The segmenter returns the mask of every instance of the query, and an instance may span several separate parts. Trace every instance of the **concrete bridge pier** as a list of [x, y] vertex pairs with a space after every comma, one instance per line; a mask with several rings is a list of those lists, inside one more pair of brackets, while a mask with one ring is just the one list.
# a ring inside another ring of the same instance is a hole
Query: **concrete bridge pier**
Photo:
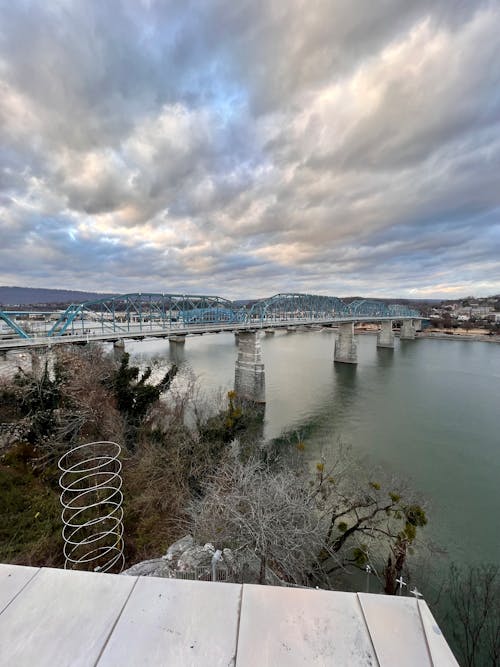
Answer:
[[123, 339], [113, 340], [113, 355], [116, 360], [120, 360], [125, 351], [125, 343]]
[[170, 335], [168, 338], [170, 344], [175, 346], [176, 345], [185, 345], [186, 335]]
[[401, 327], [400, 338], [402, 340], [411, 340], [415, 339], [415, 328], [413, 320], [404, 320]]
[[235, 391], [238, 398], [261, 404], [265, 403], [265, 376], [264, 365], [262, 362], [260, 342], [257, 331], [240, 331], [238, 338], [238, 356], [235, 367]]
[[186, 335], [171, 335], [168, 337], [169, 343], [169, 347], [170, 357], [173, 363], [180, 365], [184, 361], [185, 357], [185, 343]]
[[338, 337], [335, 342], [334, 357], [335, 362], [355, 364], [357, 363], [357, 347], [354, 335], [354, 322], [349, 322], [340, 324]]
[[377, 339], [377, 347], [382, 348], [394, 348], [394, 334], [392, 328], [394, 321], [391, 320], [387, 321], [383, 321], [381, 324], [381, 328], [378, 334]]
[[413, 322], [414, 327], [416, 331], [420, 331], [422, 328], [422, 320], [420, 319], [414, 319]]

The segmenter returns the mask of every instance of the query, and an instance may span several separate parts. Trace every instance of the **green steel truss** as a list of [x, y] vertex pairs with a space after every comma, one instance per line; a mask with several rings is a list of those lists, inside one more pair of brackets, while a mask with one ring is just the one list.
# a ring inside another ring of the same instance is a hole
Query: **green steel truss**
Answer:
[[[404, 305], [387, 305], [381, 302], [366, 300], [358, 300], [348, 303], [337, 297], [295, 293], [282, 293], [244, 305], [240, 305], [218, 296], [147, 293], [131, 293], [70, 305], [64, 312], [43, 314], [51, 319], [50, 327], [42, 334], [47, 337], [58, 337], [66, 335], [83, 335], [91, 333], [145, 335], [148, 331], [173, 330], [185, 325], [214, 323], [229, 324], [233, 323], [254, 325], [258, 323], [271, 326], [273, 322], [292, 320], [308, 322], [342, 319], [360, 320], [387, 318], [399, 319], [422, 318], [419, 312]], [[24, 325], [27, 313], [0, 310], [0, 318], [7, 326], [12, 337], [31, 339], [34, 334], [32, 330]]]

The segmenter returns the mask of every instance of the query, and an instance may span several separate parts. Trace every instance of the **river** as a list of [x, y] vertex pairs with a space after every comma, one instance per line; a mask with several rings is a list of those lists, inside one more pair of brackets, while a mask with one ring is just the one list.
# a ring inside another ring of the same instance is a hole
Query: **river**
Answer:
[[[500, 558], [500, 535], [498, 519], [500, 504], [500, 345], [467, 341], [421, 339], [413, 341], [396, 341], [395, 350], [377, 349], [375, 335], [358, 335], [358, 365], [333, 364], [334, 333], [323, 330], [298, 333], [279, 332], [261, 340], [266, 377], [265, 439], [277, 438], [283, 431], [294, 431], [306, 442], [306, 449], [313, 458], [335, 446], [339, 439], [348, 445], [369, 465], [379, 465], [410, 480], [412, 487], [422, 493], [429, 505], [429, 536], [448, 551], [450, 558], [459, 562], [483, 561], [498, 562]], [[185, 374], [190, 368], [207, 391], [232, 388], [237, 347], [232, 333], [187, 338], [184, 349], [171, 350], [167, 341], [126, 342], [133, 357], [147, 361], [150, 357], [176, 359]]]

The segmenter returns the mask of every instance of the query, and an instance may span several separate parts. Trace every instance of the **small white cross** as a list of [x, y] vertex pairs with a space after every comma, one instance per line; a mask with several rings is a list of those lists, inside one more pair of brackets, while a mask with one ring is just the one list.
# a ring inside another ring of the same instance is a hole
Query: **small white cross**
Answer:
[[415, 597], [416, 598], [423, 597], [423, 595], [419, 592], [417, 588], [415, 587], [411, 592]]
[[373, 570], [371, 566], [368, 564], [365, 565], [366, 579], [366, 592], [368, 593], [369, 591], [370, 581], [369, 577]]
[[402, 588], [403, 586], [407, 586], [406, 581], [405, 583], [401, 575], [396, 581], [399, 585], [398, 590], [399, 588], [399, 595], [401, 595]]

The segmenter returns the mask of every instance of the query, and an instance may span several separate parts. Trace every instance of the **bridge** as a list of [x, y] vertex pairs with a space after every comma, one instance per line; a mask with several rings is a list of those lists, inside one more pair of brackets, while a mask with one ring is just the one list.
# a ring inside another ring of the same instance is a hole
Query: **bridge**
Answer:
[[344, 301], [338, 297], [295, 293], [282, 293], [242, 305], [218, 296], [147, 293], [135, 293], [102, 298], [71, 305], [63, 311], [0, 311], [0, 352], [5, 353], [15, 350], [51, 347], [58, 344], [85, 344], [91, 342], [112, 342], [118, 348], [124, 348], [124, 339], [168, 338], [172, 345], [183, 345], [187, 336], [233, 331], [238, 337], [238, 359], [236, 363], [235, 388], [241, 396], [257, 402], [264, 402], [264, 366], [262, 362], [258, 334], [262, 330], [269, 336], [282, 327], [291, 333], [301, 327], [338, 327], [334, 356], [335, 362], [357, 364], [357, 348], [353, 327], [357, 323], [379, 323], [380, 327], [377, 343], [378, 347], [394, 348], [393, 322], [401, 322], [401, 339], [413, 339], [421, 324], [421, 314], [405, 305], [389, 304], [371, 300]]
[[243, 306], [218, 296], [136, 293], [104, 298], [71, 305], [63, 311], [0, 311], [0, 321], [3, 325], [0, 337], [0, 349], [43, 346], [71, 342], [85, 342], [89, 340], [114, 341], [125, 338], [161, 337], [231, 330], [247, 330], [317, 324], [329, 325], [352, 322], [380, 322], [384, 320], [412, 321], [421, 317], [418, 312], [403, 305], [391, 305], [369, 300], [357, 300], [347, 303], [336, 297], [293, 293], [278, 294]]

